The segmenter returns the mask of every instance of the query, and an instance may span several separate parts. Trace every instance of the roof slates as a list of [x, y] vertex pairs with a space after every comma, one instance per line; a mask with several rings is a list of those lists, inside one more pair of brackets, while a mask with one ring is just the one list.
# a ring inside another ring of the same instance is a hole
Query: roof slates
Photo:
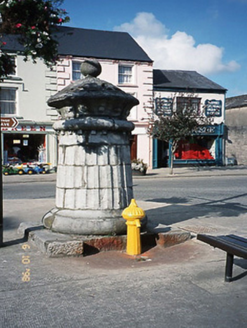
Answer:
[[173, 70], [159, 70], [155, 69], [153, 73], [154, 79], [154, 88], [177, 89], [188, 90], [192, 91], [201, 90], [208, 90], [225, 92], [227, 90], [224, 88], [195, 71]]
[[[124, 32], [115, 32], [67, 27], [61, 26], [54, 33], [55, 38], [58, 40], [58, 55], [70, 55], [78, 57], [90, 57], [102, 59], [110, 59], [132, 61], [152, 62], [152, 61], [145, 52], [129, 34]], [[24, 48], [18, 43], [18, 37], [15, 35], [5, 36], [7, 43], [4, 49], [7, 51], [20, 51]]]

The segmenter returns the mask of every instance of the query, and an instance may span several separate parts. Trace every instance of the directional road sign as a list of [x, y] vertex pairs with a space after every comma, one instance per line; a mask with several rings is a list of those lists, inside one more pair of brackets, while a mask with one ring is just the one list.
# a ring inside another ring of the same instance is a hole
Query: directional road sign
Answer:
[[1, 117], [1, 128], [15, 128], [19, 123], [19, 121], [14, 117]]

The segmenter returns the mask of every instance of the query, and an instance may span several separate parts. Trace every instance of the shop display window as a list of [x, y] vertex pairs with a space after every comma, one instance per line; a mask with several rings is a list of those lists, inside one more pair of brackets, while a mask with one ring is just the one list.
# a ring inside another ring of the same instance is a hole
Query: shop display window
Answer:
[[15, 163], [30, 162], [37, 161], [41, 163], [46, 162], [46, 138], [45, 134], [3, 134], [4, 142], [4, 164], [10, 163]]
[[184, 140], [180, 142], [178, 147], [175, 153], [175, 159], [186, 160], [214, 160], [214, 158], [212, 155], [212, 140], [198, 139], [194, 138], [190, 140]]

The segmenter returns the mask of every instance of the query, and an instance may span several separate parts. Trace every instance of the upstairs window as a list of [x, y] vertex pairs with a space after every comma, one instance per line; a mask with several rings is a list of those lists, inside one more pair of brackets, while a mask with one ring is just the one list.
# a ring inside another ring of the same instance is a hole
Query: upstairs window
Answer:
[[129, 84], [133, 83], [133, 67], [131, 66], [120, 65], [119, 67], [118, 78], [118, 83], [121, 84]]
[[16, 114], [16, 89], [14, 88], [0, 88], [0, 108], [1, 114], [8, 114], [12, 115]]
[[72, 80], [75, 81], [81, 79], [83, 77], [81, 71], [81, 62], [73, 61], [72, 64]]
[[192, 109], [195, 114], [199, 115], [200, 113], [200, 106], [201, 100], [200, 98], [190, 97], [177, 97], [176, 99], [177, 111], [183, 112], [187, 112], [185, 111], [188, 110]]

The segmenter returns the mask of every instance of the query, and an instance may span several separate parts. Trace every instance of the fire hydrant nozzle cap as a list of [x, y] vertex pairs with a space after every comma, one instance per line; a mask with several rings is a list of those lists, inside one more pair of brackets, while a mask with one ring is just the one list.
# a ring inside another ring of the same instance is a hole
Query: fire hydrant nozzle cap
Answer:
[[139, 219], [139, 220], [144, 218], [145, 216], [145, 211], [139, 207], [137, 205], [135, 199], [132, 199], [130, 204], [129, 207], [125, 208], [123, 212], [122, 213], [123, 218], [127, 220], [134, 220]]

